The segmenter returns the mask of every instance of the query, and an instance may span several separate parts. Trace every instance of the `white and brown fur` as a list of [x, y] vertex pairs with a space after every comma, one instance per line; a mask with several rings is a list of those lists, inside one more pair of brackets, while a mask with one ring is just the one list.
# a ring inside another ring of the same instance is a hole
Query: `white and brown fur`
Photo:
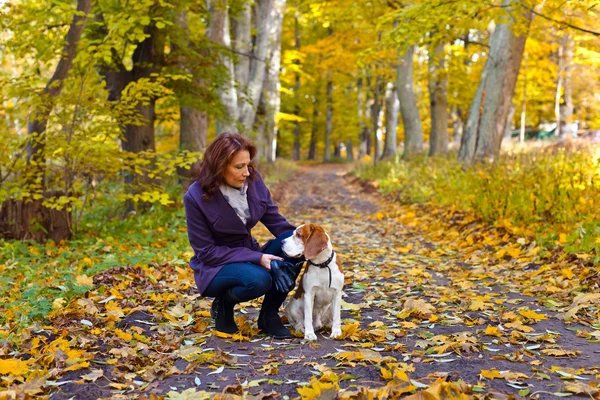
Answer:
[[[337, 252], [325, 269], [307, 262], [298, 287], [294, 296], [286, 305], [285, 310], [288, 320], [297, 331], [303, 331], [305, 340], [316, 340], [316, 332], [324, 326], [331, 326], [331, 338], [341, 337], [341, 304], [344, 276]], [[330, 237], [321, 226], [314, 224], [306, 224], [298, 227], [292, 236], [282, 241], [282, 249], [289, 257], [299, 257], [303, 255], [307, 260], [315, 264], [320, 264], [326, 262], [333, 252]], [[331, 283], [329, 270], [331, 270]]]

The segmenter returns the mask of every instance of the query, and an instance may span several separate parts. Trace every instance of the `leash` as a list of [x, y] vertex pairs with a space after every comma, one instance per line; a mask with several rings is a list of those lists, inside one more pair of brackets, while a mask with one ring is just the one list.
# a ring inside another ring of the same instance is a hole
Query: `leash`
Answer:
[[311, 260], [308, 260], [309, 266], [312, 265], [316, 266], [322, 269], [322, 268], [326, 268], [328, 269], [329, 277], [329, 288], [331, 288], [332, 278], [331, 268], [329, 268], [329, 264], [333, 259], [335, 255], [335, 251], [332, 251], [332, 253], [328, 259], [328, 260], [322, 263], [317, 264], [312, 262]]

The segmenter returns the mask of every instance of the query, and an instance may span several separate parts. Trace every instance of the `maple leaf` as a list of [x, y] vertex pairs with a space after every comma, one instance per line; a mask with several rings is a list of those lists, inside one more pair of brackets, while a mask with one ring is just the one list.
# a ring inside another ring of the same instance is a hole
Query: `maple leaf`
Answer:
[[103, 370], [99, 369], [93, 369], [89, 374], [83, 375], [79, 377], [85, 381], [89, 381], [94, 382], [99, 378], [104, 376], [104, 374]]
[[297, 389], [298, 393], [302, 396], [303, 399], [314, 400], [332, 400], [336, 399], [339, 391], [339, 385], [336, 380], [333, 382], [324, 380], [320, 380], [315, 377], [312, 377], [307, 386], [301, 387]]
[[489, 325], [488, 325], [485, 331], [485, 334], [489, 336], [495, 336], [499, 337], [503, 335], [498, 331], [499, 329], [499, 327], [497, 326], [493, 327]]
[[524, 309], [520, 309], [519, 312], [524, 317], [536, 320], [544, 320], [548, 319], [546, 315], [538, 313], [532, 310], [526, 308]]
[[490, 370], [481, 370], [480, 373], [481, 376], [488, 379], [497, 379], [495, 378], [503, 379], [503, 377], [498, 370], [494, 369]]
[[26, 375], [29, 371], [29, 362], [17, 359], [0, 359], [0, 374], [8, 375], [6, 374], [17, 376], [22, 376]]

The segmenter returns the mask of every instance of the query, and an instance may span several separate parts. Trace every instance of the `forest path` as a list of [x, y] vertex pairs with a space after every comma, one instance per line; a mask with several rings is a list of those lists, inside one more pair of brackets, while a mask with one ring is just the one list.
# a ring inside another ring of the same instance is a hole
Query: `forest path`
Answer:
[[[492, 398], [504, 398], [519, 393], [537, 398], [553, 398], [552, 393], [594, 393], [600, 361], [597, 345], [574, 333], [581, 325], [568, 326], [547, 308], [558, 304], [536, 293], [536, 285], [545, 285], [539, 264], [528, 263], [525, 251], [518, 253], [511, 237], [492, 238], [477, 230], [479, 225], [465, 223], [455, 230], [424, 207], [404, 206], [374, 192], [347, 175], [347, 165], [322, 165], [304, 167], [272, 192], [283, 213], [293, 224], [312, 223], [321, 224], [331, 236], [334, 249], [341, 255], [346, 279], [342, 340], [329, 340], [327, 330], [317, 334], [318, 340], [309, 344], [300, 338], [277, 340], [260, 335], [255, 327], [259, 301], [244, 303], [236, 311], [244, 336], [216, 337], [208, 311], [211, 302], [196, 295], [187, 269], [171, 265], [162, 266], [163, 274], [148, 281], [139, 270], [129, 271], [139, 277], [128, 286], [112, 273], [94, 277], [97, 283], [121, 285], [121, 295], [139, 306], [130, 307], [114, 328], [97, 335], [82, 331], [79, 344], [96, 354], [92, 367], [65, 373], [61, 380], [72, 381], [54, 390], [51, 399], [123, 398], [161, 396], [168, 398], [208, 398], [218, 391], [252, 398], [299, 398], [299, 387], [304, 397], [333, 398], [339, 384], [341, 398], [358, 398], [358, 392], [388, 399], [429, 386], [446, 392], [431, 398], [443, 398], [450, 393], [490, 394]], [[83, 378], [87, 384], [76, 384], [91, 368], [101, 372], [101, 379]], [[270, 236], [264, 228], [254, 232], [262, 244]], [[460, 380], [476, 387], [458, 384]]]

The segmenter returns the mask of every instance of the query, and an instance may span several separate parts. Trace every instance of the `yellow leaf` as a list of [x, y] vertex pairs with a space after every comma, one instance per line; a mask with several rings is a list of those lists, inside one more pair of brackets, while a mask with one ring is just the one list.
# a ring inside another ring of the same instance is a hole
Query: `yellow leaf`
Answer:
[[519, 247], [514, 247], [516, 248], [510, 248], [508, 251], [508, 253], [511, 257], [516, 258], [520, 256], [521, 251]]
[[544, 320], [548, 319], [544, 314], [536, 313], [535, 311], [527, 309], [521, 310], [519, 310], [519, 313], [527, 318], [533, 319], [536, 320]]
[[116, 335], [117, 336], [127, 342], [129, 342], [131, 339], [132, 341], [133, 335], [132, 334], [125, 332], [118, 328], [114, 331]]
[[29, 372], [28, 362], [22, 360], [16, 359], [0, 359], [0, 374], [6, 375], [23, 376]]
[[573, 277], [573, 273], [570, 269], [566, 268], [562, 268], [564, 269], [561, 269], [561, 273], [564, 277], [568, 279], [572, 279]]
[[559, 243], [562, 244], [566, 243], [567, 241], [567, 235], [563, 233], [562, 232], [559, 236]]
[[79, 285], [84, 286], [93, 286], [93, 278], [89, 277], [85, 275], [80, 275], [76, 277], [76, 281]]
[[495, 336], [499, 337], [503, 335], [497, 330], [499, 329], [498, 326], [494, 327], [488, 325], [485, 331], [485, 334], [491, 336]]
[[485, 378], [489, 379], [493, 379], [492, 380], [497, 378], [502, 379], [503, 377], [498, 370], [494, 369], [490, 370], [481, 370], [480, 375]]
[[63, 371], [74, 371], [86, 368], [90, 367], [89, 366], [89, 362], [85, 361], [84, 362], [78, 363], [70, 366], [64, 369]]
[[88, 374], [80, 376], [83, 380], [88, 381], [94, 382], [99, 378], [103, 376], [103, 370], [99, 369], [94, 369], [93, 371]]
[[54, 310], [58, 310], [64, 307], [65, 302], [66, 302], [64, 298], [58, 298], [53, 301], [52, 307]]

